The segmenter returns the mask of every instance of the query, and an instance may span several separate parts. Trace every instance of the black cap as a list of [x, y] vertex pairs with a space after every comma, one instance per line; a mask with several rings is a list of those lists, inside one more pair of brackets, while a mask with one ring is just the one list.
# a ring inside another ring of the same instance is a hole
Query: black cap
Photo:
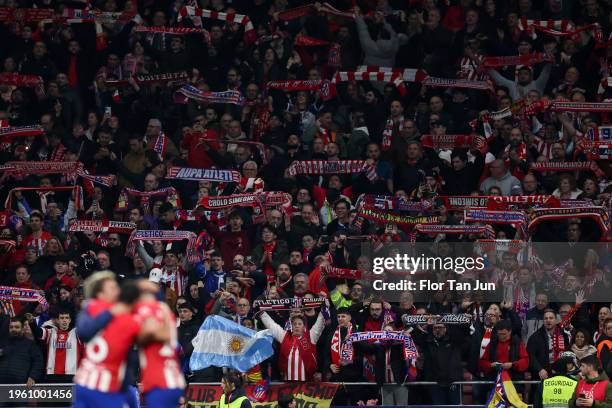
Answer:
[[253, 259], [252, 256], [246, 256], [244, 259], [244, 264], [250, 264], [254, 265], [256, 264]]

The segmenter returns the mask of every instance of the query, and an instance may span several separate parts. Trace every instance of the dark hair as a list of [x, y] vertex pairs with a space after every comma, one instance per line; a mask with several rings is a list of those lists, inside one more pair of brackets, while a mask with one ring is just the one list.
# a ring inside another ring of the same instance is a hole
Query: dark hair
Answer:
[[118, 298], [119, 302], [125, 303], [131, 305], [135, 303], [138, 299], [140, 295], [140, 290], [135, 280], [127, 280], [122, 283], [121, 287], [121, 291]]
[[21, 323], [23, 326], [24, 322], [24, 321], [22, 317], [18, 316], [15, 316], [10, 318], [10, 323], [17, 322]]
[[454, 149], [451, 154], [451, 159], [455, 158], [456, 157], [463, 161], [464, 162], [468, 161], [468, 156], [466, 151], [462, 149]]
[[[189, 301], [185, 301], [187, 302], [182, 303], [176, 307], [178, 308], [176, 309], [188, 309], [192, 311], [193, 313], [194, 309], [192, 305]], [[186, 299], [184, 296], [183, 299]]]
[[575, 343], [575, 340], [578, 333], [582, 333], [584, 335], [585, 339], [585, 345], [590, 345], [591, 343], [591, 337], [590, 333], [587, 329], [583, 328], [578, 328], [572, 337], [572, 343]]
[[500, 320], [500, 321], [496, 323], [495, 328], [497, 330], [507, 330], [512, 331], [512, 325], [510, 321], [508, 320]]
[[232, 384], [237, 388], [241, 387], [242, 385], [242, 378], [239, 374], [234, 371], [230, 371], [225, 374], [222, 377], [224, 381], [228, 384]]
[[580, 364], [590, 365], [593, 366], [595, 370], [599, 370], [600, 366], [600, 362], [596, 355], [591, 354], [584, 357], [580, 360]]
[[294, 400], [294, 396], [291, 394], [279, 394], [278, 399], [278, 407], [281, 408], [288, 408], [290, 403]]
[[173, 207], [172, 203], [166, 201], [161, 205], [159, 209], [159, 213], [162, 214], [174, 210], [174, 205]]

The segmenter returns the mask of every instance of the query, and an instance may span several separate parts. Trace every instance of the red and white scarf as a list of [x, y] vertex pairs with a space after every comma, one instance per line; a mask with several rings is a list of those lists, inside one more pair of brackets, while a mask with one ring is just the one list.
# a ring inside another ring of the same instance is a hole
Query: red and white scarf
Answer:
[[505, 67], [514, 65], [529, 66], [546, 61], [550, 60], [546, 54], [542, 53], [533, 53], [529, 54], [510, 56], [502, 56], [496, 57], [492, 56], [488, 56], [484, 58], [482, 65], [487, 68], [494, 68]]
[[112, 233], [125, 233], [129, 234], [137, 228], [136, 224], [129, 222], [125, 222], [109, 220], [76, 220], [70, 225], [69, 232], [84, 231]]
[[192, 85], [187, 84], [176, 90], [173, 96], [174, 103], [186, 104], [189, 98], [199, 103], [216, 104], [228, 104], [241, 105], [243, 101], [243, 98], [240, 92], [232, 90], [220, 92], [204, 91], [199, 89]]
[[566, 111], [577, 112], [605, 112], [607, 113], [612, 112], [612, 102], [580, 102], [558, 101], [553, 101], [549, 107], [549, 110], [553, 112], [562, 112]]
[[323, 100], [327, 100], [335, 95], [335, 88], [329, 80], [284, 80], [280, 81], [268, 81], [265, 88], [269, 89], [280, 90], [289, 92], [304, 91], [319, 91]]
[[361, 279], [361, 272], [360, 270], [345, 268], [340, 268], [329, 265], [320, 268], [321, 272], [321, 276], [324, 278], [329, 278], [352, 279]]
[[188, 242], [186, 252], [190, 263], [195, 263], [199, 261], [199, 257], [196, 250], [196, 240], [197, 238], [194, 232], [189, 231], [169, 230], [136, 230], [131, 235], [127, 245], [126, 255], [132, 257], [135, 255], [135, 246], [137, 241], [167, 241], [171, 242], [187, 240]]
[[5, 300], [12, 300], [24, 302], [36, 302], [42, 305], [46, 309], [48, 305], [44, 292], [39, 290], [6, 286], [0, 286], [0, 299]]
[[417, 232], [425, 234], [451, 234], [455, 235], [472, 234], [484, 234], [486, 231], [486, 227], [482, 225], [465, 225], [461, 224], [455, 225], [427, 224], [418, 224], [415, 228]]
[[559, 208], [542, 208], [534, 209], [528, 213], [530, 221], [528, 225], [528, 230], [532, 230], [536, 226], [542, 221], [559, 220], [563, 220], [573, 218], [590, 218], [596, 221], [604, 232], [609, 230], [609, 217], [606, 207], [594, 206], [589, 207]]
[[166, 178], [169, 179], [188, 180], [197, 181], [226, 182], [240, 182], [241, 176], [239, 172], [234, 170], [210, 169], [192, 168], [186, 167], [172, 166], [168, 168]]
[[26, 137], [43, 135], [45, 131], [41, 126], [37, 125], [27, 125], [29, 126], [1, 127], [0, 130], [0, 139], [11, 139], [15, 137]]
[[216, 210], [234, 207], [235, 206], [252, 206], [261, 201], [263, 205], [267, 207], [284, 206], [291, 203], [291, 197], [288, 193], [280, 192], [264, 192], [266, 193], [246, 194], [238, 194], [227, 196], [212, 196], [202, 197], [197, 204], [207, 210]]
[[490, 196], [487, 205], [487, 210], [502, 210], [507, 209], [509, 205], [516, 206], [531, 206], [535, 205], [551, 207], [558, 207], [560, 204], [559, 200], [555, 197], [551, 195], [526, 195], [522, 196]]
[[465, 222], [478, 222], [496, 224], [508, 224], [512, 225], [523, 224], [525, 221], [525, 214], [521, 211], [498, 211], [474, 209], [464, 209], [464, 218]]
[[51, 20], [55, 17], [55, 13], [54, 9], [48, 8], [16, 8], [2, 7], [0, 10], [0, 21], [5, 23], [9, 22], [30, 23], [35, 23], [47, 20]]
[[443, 201], [444, 205], [447, 209], [456, 210], [462, 210], [467, 207], [474, 208], [486, 208], [488, 204], [489, 196], [438, 196], [437, 199]]
[[227, 13], [190, 6], [184, 6], [179, 10], [178, 19], [179, 23], [184, 17], [197, 17], [214, 19], [227, 22], [228, 24], [235, 23], [242, 25], [244, 28], [244, 41], [249, 45], [253, 43], [257, 38], [257, 34], [253, 24], [246, 15], [231, 13]]
[[309, 160], [307, 161], [295, 161], [290, 164], [288, 171], [291, 176], [307, 174], [313, 175], [334, 174], [348, 174], [365, 172], [369, 180], [376, 180], [376, 173], [371, 171], [371, 166], [364, 160], [343, 160], [333, 161]]
[[421, 140], [422, 146], [430, 148], [437, 150], [452, 150], [458, 148], [470, 148], [474, 139], [472, 135], [434, 135], [429, 134], [425, 135], [422, 135]]
[[181, 202], [180, 197], [174, 187], [168, 187], [148, 192], [141, 191], [131, 188], [124, 188], [120, 193], [115, 208], [117, 210], [127, 210], [129, 205], [129, 197], [140, 197], [140, 207], [148, 214], [150, 210], [149, 205], [150, 198], [156, 196], [166, 196], [166, 201], [170, 202], [175, 208], [181, 207]]
[[210, 44], [211, 40], [209, 31], [201, 28], [189, 27], [171, 27], [149, 26], [136, 26], [134, 29], [135, 32], [143, 32], [159, 34], [183, 35], [188, 34], [197, 34], [201, 33], [203, 35], [205, 43]]
[[384, 224], [392, 223], [402, 225], [413, 226], [419, 224], [433, 224], [439, 222], [439, 217], [435, 216], [410, 216], [395, 214], [369, 208], [361, 208], [357, 214], [357, 217], [362, 217], [377, 223]]
[[556, 326], [552, 335], [549, 335], [550, 339], [549, 344], [549, 366], [551, 365], [559, 359], [560, 354], [566, 351], [566, 346], [564, 337], [562, 332], [559, 326]]
[[397, 121], [393, 120], [390, 116], [387, 120], [384, 128], [382, 133], [382, 137], [381, 150], [385, 151], [389, 150], [391, 146], [393, 135], [395, 129], [396, 123], [398, 127], [398, 131], [401, 131], [403, 128], [404, 117], [402, 115]]
[[[185, 71], [181, 71], [179, 72], [168, 73], [150, 74], [140, 74], [133, 77], [136, 83], [140, 85], [144, 85], [156, 83], [184, 82], [189, 81], [189, 74]], [[126, 79], [110, 79], [105, 81], [107, 85], [116, 86], [128, 86], [130, 82]]]
[[18, 187], [10, 190], [5, 202], [5, 209], [12, 209], [14, 193], [16, 192], [31, 191], [41, 192], [50, 191], [75, 191], [74, 197], [75, 196], [74, 206], [77, 211], [82, 209], [83, 203], [83, 188], [79, 185], [75, 185], [73, 186], [44, 187]]
[[[338, 326], [335, 331], [331, 341], [331, 363], [339, 366], [341, 362], [341, 357], [340, 353], [344, 344], [341, 339], [341, 328], [342, 327]], [[350, 337], [352, 333], [353, 328], [352, 323], [348, 322], [347, 331], [345, 339]]]
[[8, 162], [4, 165], [0, 166], [0, 171], [4, 171], [10, 174], [20, 176], [31, 174], [47, 174], [60, 173], [72, 176], [78, 176], [90, 181], [109, 187], [113, 186], [115, 182], [115, 175], [91, 175], [85, 170], [82, 163], [78, 162], [44, 161], [15, 161], [13, 162]]
[[608, 76], [601, 81], [598, 87], [598, 92], [597, 90], [598, 95], [602, 95], [606, 92], [607, 88], [608, 88], [612, 87], [612, 77]]
[[604, 177], [605, 175], [595, 162], [541, 162], [537, 163], [533, 163], [529, 166], [531, 171], [540, 172], [556, 172], [579, 171], [593, 171], [597, 177]]
[[332, 83], [337, 84], [342, 82], [365, 81], [372, 81], [393, 83], [397, 88], [400, 94], [404, 95], [406, 91], [404, 80], [401, 73], [392, 71], [390, 72], [381, 71], [377, 72], [361, 71], [339, 71], [332, 78]]

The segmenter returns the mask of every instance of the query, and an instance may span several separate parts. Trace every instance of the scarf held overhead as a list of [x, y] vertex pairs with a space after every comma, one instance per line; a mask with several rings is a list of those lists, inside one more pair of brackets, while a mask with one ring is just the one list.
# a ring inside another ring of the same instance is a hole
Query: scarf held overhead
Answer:
[[86, 231], [114, 233], [125, 233], [129, 234], [137, 228], [136, 223], [109, 220], [76, 220], [70, 225], [69, 232], [81, 232]]
[[398, 341], [403, 343], [403, 347], [404, 359], [407, 360], [418, 358], [418, 352], [411, 336], [407, 335], [402, 332], [386, 331], [368, 331], [366, 332], [356, 332], [347, 337], [341, 351], [341, 360], [348, 362], [352, 362], [354, 357], [353, 343], [366, 341], [385, 342]]
[[208, 169], [195, 168], [172, 166], [168, 168], [166, 179], [173, 179], [199, 181], [224, 182], [240, 182], [241, 176], [239, 172], [232, 170]]
[[187, 240], [188, 242], [186, 250], [186, 254], [190, 263], [197, 263], [200, 259], [196, 249], [196, 240], [197, 238], [194, 232], [189, 231], [171, 230], [138, 230], [133, 232], [129, 239], [126, 250], [126, 256], [134, 257], [136, 241], [169, 241], [173, 242], [178, 241]]

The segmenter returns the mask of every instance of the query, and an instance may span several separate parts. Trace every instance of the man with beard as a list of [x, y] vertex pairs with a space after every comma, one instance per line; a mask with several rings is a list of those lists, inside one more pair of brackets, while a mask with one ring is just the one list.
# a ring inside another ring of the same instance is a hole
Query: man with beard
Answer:
[[[484, 372], [478, 368], [479, 359], [483, 358], [486, 348], [496, 337], [495, 325], [503, 318], [511, 321], [512, 330], [516, 333], [520, 333], [521, 326], [521, 322], [517, 315], [511, 309], [507, 308], [502, 309], [496, 304], [491, 304], [488, 308], [485, 313], [483, 322], [477, 319], [473, 321], [471, 341], [468, 370], [474, 375], [475, 379], [484, 379]], [[484, 402], [490, 387], [486, 386], [475, 385], [473, 388], [473, 398], [479, 402]]]
[[24, 337], [24, 324], [21, 318], [14, 317], [9, 319], [8, 328], [8, 336], [2, 336], [0, 343], [0, 384], [24, 384], [29, 388], [42, 378], [44, 365], [41, 353], [34, 341]]
[[498, 86], [503, 86], [508, 88], [511, 98], [516, 101], [525, 97], [530, 90], [536, 90], [541, 94], [542, 94], [546, 85], [551, 72], [552, 67], [551, 63], [547, 63], [542, 70], [537, 80], [533, 80], [533, 73], [531, 68], [527, 66], [521, 67], [518, 71], [517, 79], [513, 81], [506, 78], [495, 70], [491, 69], [487, 70], [488, 73], [493, 79]]
[[293, 293], [292, 276], [290, 266], [282, 262], [278, 267], [276, 271], [276, 287], [284, 292], [287, 297], [292, 297]]
[[540, 378], [540, 380], [544, 380], [548, 378], [552, 364], [558, 359], [562, 352], [570, 350], [569, 336], [563, 331], [557, 323], [557, 317], [555, 311], [551, 309], [547, 309], [544, 313], [544, 320], [543, 327], [536, 331], [529, 339], [527, 345], [527, 350], [529, 354], [530, 365], [533, 378]]
[[344, 307], [350, 307], [354, 305], [361, 304], [364, 300], [364, 284], [360, 281], [355, 281], [352, 287], [349, 288], [348, 284], [344, 283], [337, 285], [335, 289], [331, 291], [330, 296], [331, 301], [337, 309]]

